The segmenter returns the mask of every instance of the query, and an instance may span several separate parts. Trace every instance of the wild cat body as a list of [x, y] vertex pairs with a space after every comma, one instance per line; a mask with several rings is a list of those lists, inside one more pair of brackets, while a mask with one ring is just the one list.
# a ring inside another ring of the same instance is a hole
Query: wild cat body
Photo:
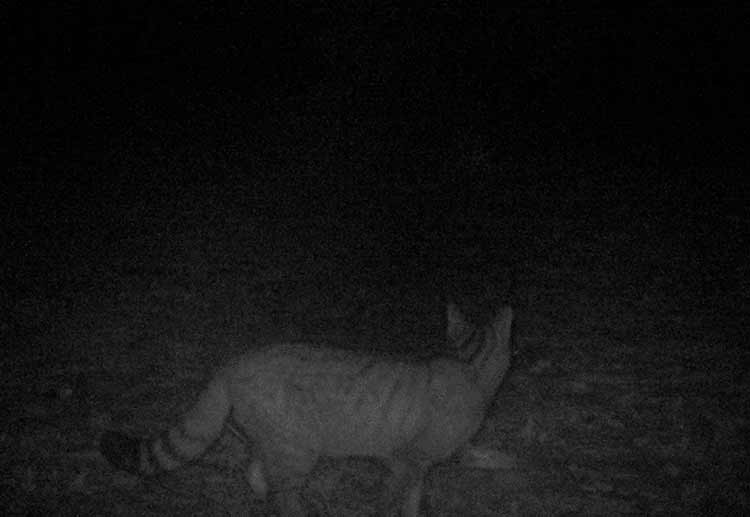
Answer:
[[432, 464], [447, 458], [466, 445], [480, 426], [510, 360], [509, 342], [512, 312], [505, 307], [483, 333], [474, 330], [453, 305], [448, 307], [448, 338], [457, 346], [458, 358], [439, 357], [419, 360], [302, 344], [280, 344], [259, 348], [236, 359], [215, 375], [194, 406], [179, 423], [155, 439], [140, 440], [117, 433], [105, 433], [101, 441], [102, 453], [117, 467], [144, 475], [173, 469], [200, 455], [219, 435], [229, 417], [252, 441], [257, 483], [252, 488], [263, 493], [267, 482], [281, 515], [305, 515], [297, 491], [320, 456], [370, 456], [384, 459], [393, 472], [385, 505], [400, 505], [402, 515], [415, 516], [419, 511], [423, 475]]
[[233, 418], [260, 446], [261, 451], [271, 450], [273, 454], [262, 454], [269, 475], [282, 456], [291, 455], [291, 466], [298, 466], [302, 459], [314, 460], [319, 453], [335, 456], [367, 455], [388, 458], [403, 451], [416, 460], [443, 457], [452, 453], [457, 444], [466, 442], [481, 424], [486, 406], [480, 390], [475, 390], [471, 368], [455, 361], [438, 359], [425, 363], [400, 360], [385, 360], [381, 357], [327, 348], [313, 348], [303, 345], [288, 344], [269, 348], [248, 354], [217, 377], [217, 390], [227, 390], [217, 400], [242, 401], [233, 405]]

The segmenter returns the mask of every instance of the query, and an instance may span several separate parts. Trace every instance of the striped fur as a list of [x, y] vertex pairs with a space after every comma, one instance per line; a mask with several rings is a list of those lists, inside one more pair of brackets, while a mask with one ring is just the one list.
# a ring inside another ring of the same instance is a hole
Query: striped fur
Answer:
[[249, 352], [222, 369], [208, 385], [193, 408], [175, 426], [152, 440], [139, 440], [114, 431], [102, 434], [99, 450], [117, 468], [142, 475], [171, 470], [201, 455], [219, 436], [231, 414], [233, 424], [254, 442], [254, 459], [250, 469], [250, 486], [261, 495], [270, 490], [281, 516], [306, 515], [297, 492], [320, 456], [342, 457], [360, 455], [382, 458], [394, 472], [385, 499], [386, 510], [400, 507], [401, 516], [418, 516], [424, 475], [430, 466], [463, 449], [478, 429], [509, 365], [512, 310], [505, 306], [482, 332], [469, 325], [455, 305], [448, 305], [448, 340], [455, 344], [457, 358], [439, 357], [418, 361], [302, 344], [278, 344]]

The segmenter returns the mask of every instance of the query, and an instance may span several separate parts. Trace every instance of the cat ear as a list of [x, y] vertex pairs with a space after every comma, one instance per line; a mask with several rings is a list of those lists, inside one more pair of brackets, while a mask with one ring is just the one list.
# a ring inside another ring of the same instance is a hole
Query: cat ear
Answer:
[[465, 317], [456, 304], [450, 301], [446, 306], [446, 317], [447, 321], [446, 334], [448, 342], [451, 346], [458, 348], [461, 344], [473, 330], [473, 328], [467, 321]]

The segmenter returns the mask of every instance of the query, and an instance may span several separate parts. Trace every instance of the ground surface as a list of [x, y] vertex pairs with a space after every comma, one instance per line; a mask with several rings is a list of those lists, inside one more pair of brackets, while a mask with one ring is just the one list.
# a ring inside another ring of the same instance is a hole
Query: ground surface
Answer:
[[[176, 186], [173, 206], [151, 213], [152, 200], [140, 200], [111, 231], [102, 250], [85, 243], [87, 233], [58, 251], [52, 238], [33, 261], [7, 275], [2, 338], [4, 343], [0, 448], [3, 468], [2, 503], [7, 515], [264, 515], [265, 505], [254, 499], [243, 477], [244, 445], [229, 434], [196, 465], [149, 483], [112, 470], [96, 450], [96, 438], [104, 428], [146, 435], [162, 430], [189, 405], [214, 368], [244, 350], [278, 339], [329, 341], [341, 345], [420, 351], [441, 346], [443, 303], [451, 298], [480, 320], [497, 304], [509, 300], [516, 312], [513, 365], [475, 443], [504, 450], [515, 462], [507, 468], [489, 472], [439, 465], [428, 476], [425, 500], [432, 515], [729, 515], [748, 511], [748, 406], [747, 261], [737, 261], [748, 222], [715, 210], [688, 211], [689, 196], [676, 200], [668, 191], [642, 199], [593, 183], [580, 185], [576, 195], [545, 199], [542, 185], [514, 186], [497, 199], [502, 208], [480, 218], [482, 230], [471, 236], [454, 223], [449, 231], [418, 240], [413, 228], [397, 238], [371, 224], [360, 232], [334, 216], [274, 219], [236, 209], [230, 190], [187, 192]], [[373, 462], [355, 460], [320, 464], [304, 495], [312, 513], [323, 515], [369, 515], [383, 487], [384, 470]]]

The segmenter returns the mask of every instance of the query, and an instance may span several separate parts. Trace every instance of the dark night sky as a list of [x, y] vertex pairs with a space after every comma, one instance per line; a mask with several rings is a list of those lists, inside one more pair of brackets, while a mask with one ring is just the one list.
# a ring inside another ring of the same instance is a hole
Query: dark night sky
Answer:
[[741, 125], [747, 67], [743, 45], [749, 10], [693, 9], [606, 10], [506, 9], [472, 9], [450, 8], [414, 10], [389, 7], [356, 8], [299, 8], [280, 6], [265, 10], [237, 4], [184, 7], [184, 2], [120, 2], [21, 3], [5, 17], [10, 41], [9, 108], [15, 121], [28, 127], [75, 123], [65, 131], [79, 131], [107, 123], [88, 120], [105, 111], [115, 126], [134, 104], [161, 104], [166, 116], [183, 117], [189, 106], [169, 106], [170, 102], [217, 104], [231, 96], [265, 112], [288, 98], [320, 99], [348, 94], [350, 111], [367, 110], [367, 102], [377, 106], [373, 110], [392, 120], [458, 121], [462, 112], [481, 113], [478, 122], [490, 131], [501, 131], [503, 123], [525, 119], [530, 125], [563, 124], [575, 130], [586, 128], [601, 138], [608, 132], [633, 142], [674, 132], [675, 145], [726, 133]]
[[[447, 224], [454, 233], [500, 209], [548, 210], [584, 184], [646, 204], [661, 205], [660, 193], [672, 188], [692, 204], [707, 192], [702, 204], [720, 212], [728, 195], [738, 196], [733, 169], [744, 166], [747, 58], [745, 46], [750, 9], [638, 9], [462, 8], [410, 9], [376, 3], [350, 8], [335, 2], [308, 8], [277, 4], [269, 8], [248, 7], [246, 3], [92, 2], [17, 2], [3, 5], [2, 21], [9, 40], [4, 108], [11, 132], [5, 140], [10, 158], [10, 227], [24, 228], [21, 235], [106, 233], [133, 202], [160, 204], [164, 198], [205, 189], [207, 184], [237, 190], [263, 215], [284, 217], [319, 211], [359, 222], [381, 221], [388, 233], [399, 227], [410, 234], [432, 224]], [[553, 174], [520, 165], [589, 153], [632, 163], [636, 173], [561, 168]], [[505, 163], [504, 173], [481, 173], [482, 165]], [[521, 192], [514, 200], [496, 198], [511, 191]]]

